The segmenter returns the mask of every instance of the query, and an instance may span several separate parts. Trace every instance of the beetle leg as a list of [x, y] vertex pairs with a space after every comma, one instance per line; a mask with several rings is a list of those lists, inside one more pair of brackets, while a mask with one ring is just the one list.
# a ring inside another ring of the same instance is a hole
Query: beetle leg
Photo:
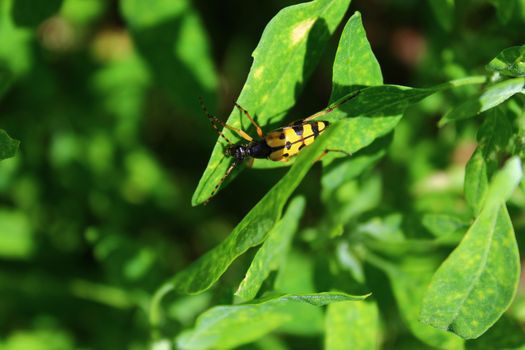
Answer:
[[261, 128], [250, 115], [249, 112], [239, 105], [240, 104], [235, 103], [235, 105], [241, 112], [245, 114], [245, 115], [256, 128], [257, 133], [260, 138], [263, 138], [264, 136], [263, 132]]
[[330, 152], [337, 152], [345, 154], [347, 156], [351, 156], [352, 154], [343, 150], [337, 149], [325, 149], [321, 155], [316, 159], [316, 162], [322, 160], [322, 158], [328, 154]]
[[348, 95], [337, 101], [331, 105], [327, 108], [310, 116], [309, 116], [302, 120], [303, 123], [325, 115], [330, 113], [334, 110], [336, 109], [343, 104], [352, 99], [360, 93], [360, 89], [354, 93]]
[[227, 170], [223, 176], [214, 188], [214, 189], [211, 194], [210, 197], [208, 197], [204, 203], [205, 205], [214, 197], [218, 190], [225, 180], [230, 174], [233, 170], [239, 163], [238, 161], [234, 161]]

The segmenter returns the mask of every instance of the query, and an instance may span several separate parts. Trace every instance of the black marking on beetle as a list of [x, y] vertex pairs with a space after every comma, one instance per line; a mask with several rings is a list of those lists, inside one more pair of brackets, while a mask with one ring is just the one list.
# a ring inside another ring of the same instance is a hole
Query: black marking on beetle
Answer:
[[284, 138], [285, 140], [285, 135], [286, 134], [282, 133], [279, 135], [279, 139], [283, 140]]
[[304, 128], [302, 124], [300, 125], [293, 125], [292, 127], [294, 131], [297, 136], [302, 136], [304, 131]]
[[285, 145], [286, 149], [290, 150], [289, 149], [291, 148], [292, 144], [290, 141], [287, 141]]
[[303, 145], [302, 143], [298, 149], [298, 151], [300, 151], [306, 146], [303, 142]]
[[289, 157], [289, 154], [287, 153], [283, 153], [283, 155], [281, 156], [285, 157]]
[[315, 122], [311, 124], [312, 129], [314, 137], [314, 139], [319, 136], [319, 133], [318, 124]]

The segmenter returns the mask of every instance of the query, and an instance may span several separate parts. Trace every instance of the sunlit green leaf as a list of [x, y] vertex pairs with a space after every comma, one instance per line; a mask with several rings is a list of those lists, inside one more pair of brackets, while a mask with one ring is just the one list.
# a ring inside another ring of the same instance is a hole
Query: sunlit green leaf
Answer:
[[183, 332], [177, 339], [178, 348], [185, 349], [231, 348], [246, 343], [254, 341], [286, 322], [290, 320], [290, 316], [283, 307], [290, 303], [300, 302], [320, 306], [343, 301], [358, 301], [364, 299], [368, 296], [353, 296], [348, 294], [335, 292], [326, 292], [324, 293], [300, 294], [288, 294], [263, 298], [244, 304], [228, 306], [220, 306], [214, 307], [199, 316], [194, 329]]
[[17, 140], [11, 138], [4, 130], [0, 129], [0, 160], [1, 160], [15, 156], [19, 146], [20, 142]]
[[521, 180], [522, 174], [521, 164], [518, 158], [513, 158], [507, 162], [504, 168], [493, 177], [482, 210], [460, 244], [445, 261], [434, 275], [425, 297], [420, 317], [423, 322], [439, 329], [449, 330], [466, 339], [476, 338], [482, 334], [494, 323], [508, 307], [515, 293], [519, 276], [519, 257], [513, 229], [505, 203]]
[[305, 204], [305, 200], [301, 197], [297, 197], [291, 201], [289, 207], [281, 220], [273, 227], [264, 243], [258, 251], [253, 260], [247, 272], [245, 277], [239, 286], [235, 294], [246, 300], [250, 300], [254, 298], [265, 279], [267, 278], [271, 271], [277, 270], [282, 263], [287, 252], [293, 236], [298, 226]]
[[482, 94], [475, 98], [468, 99], [467, 101], [447, 112], [440, 121], [439, 124], [441, 126], [453, 120], [460, 120], [472, 117], [497, 106], [516, 94], [525, 92], [525, 78], [520, 77], [503, 81], [495, 84], [486, 89]]
[[511, 76], [525, 76], [525, 45], [507, 48], [502, 51], [487, 65], [487, 69], [494, 72], [498, 72], [504, 75]]
[[69, 20], [73, 22], [83, 24], [87, 24], [98, 18], [103, 14], [105, 9], [108, 7], [109, 3], [104, 0], [65, 0], [60, 10], [60, 14]]
[[380, 66], [372, 51], [362, 24], [360, 12], [356, 12], [348, 21], [341, 35], [333, 66], [332, 81], [332, 93], [330, 101], [334, 102], [338, 99], [349, 93], [358, 86], [364, 86], [381, 85], [383, 81]]
[[377, 307], [375, 302], [361, 301], [355, 302], [344, 302], [336, 304], [330, 304], [327, 310], [326, 321], [325, 350], [345, 350], [349, 349], [362, 350], [368, 350], [379, 349], [379, 316]]
[[[284, 8], [268, 23], [256, 48], [253, 53], [254, 61], [245, 84], [237, 102], [254, 116], [259, 124], [263, 126], [281, 120], [289, 109], [293, 106], [304, 84], [317, 64], [323, 52], [324, 48], [343, 16], [351, 0], [317, 0]], [[230, 161], [224, 158], [222, 139], [218, 139], [204, 173], [201, 178], [192, 198], [192, 205], [202, 204], [211, 194], [214, 188], [229, 166]], [[239, 110], [234, 109], [226, 122], [233, 127], [243, 127], [249, 131], [248, 123], [241, 123]], [[224, 130], [224, 134], [233, 142], [240, 140], [238, 136], [228, 130]]]

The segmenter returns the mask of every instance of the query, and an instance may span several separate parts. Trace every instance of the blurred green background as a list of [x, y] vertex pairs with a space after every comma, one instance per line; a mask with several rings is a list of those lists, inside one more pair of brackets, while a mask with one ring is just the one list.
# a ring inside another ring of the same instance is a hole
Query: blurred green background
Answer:
[[[223, 120], [228, 115], [249, 71], [252, 53], [266, 24], [281, 9], [298, 1], [228, 1], [57, 0], [0, 0], [0, 127], [22, 143], [17, 157], [0, 162], [0, 349], [141, 349], [150, 343], [146, 309], [151, 295], [164, 281], [222, 240], [257, 201], [277, 182], [287, 169], [245, 171], [206, 206], [191, 208], [190, 199], [217, 137], [199, 106], [198, 97], [203, 96], [210, 111]], [[447, 13], [433, 1], [407, 0], [355, 0], [343, 22], [356, 10], [361, 11], [368, 38], [381, 66], [386, 83], [423, 87], [470, 75], [485, 74], [483, 66], [504, 48], [524, 43], [525, 1], [513, 1], [513, 11], [496, 9], [500, 1], [457, 0], [453, 13]], [[456, 205], [462, 189], [460, 172], [475, 146], [476, 122], [457, 123], [438, 130], [436, 123], [441, 115], [464, 96], [447, 93], [434, 96], [409, 111], [397, 130], [389, 156], [379, 165], [384, 173], [380, 207], [401, 210], [462, 210]], [[175, 334], [192, 323], [196, 314], [211, 304], [221, 303], [242, 274], [242, 261], [231, 268], [215, 291], [190, 301], [173, 297], [167, 333]], [[288, 120], [294, 120], [324, 108], [330, 95], [331, 67], [339, 35], [338, 31]], [[320, 167], [315, 167], [299, 189], [309, 198], [304, 226], [315, 221], [322, 209], [319, 199]], [[524, 231], [525, 216], [515, 222], [517, 234]]]

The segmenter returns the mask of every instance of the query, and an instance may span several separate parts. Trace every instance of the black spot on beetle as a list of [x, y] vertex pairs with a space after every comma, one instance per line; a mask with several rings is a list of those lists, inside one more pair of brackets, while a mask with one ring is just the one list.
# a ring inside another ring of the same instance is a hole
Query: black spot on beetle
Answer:
[[287, 148], [285, 149], [290, 149], [292, 145], [293, 144], [289, 141], [287, 141], [285, 147]]
[[303, 125], [296, 125], [292, 126], [292, 127], [297, 136], [302, 136], [304, 131], [304, 129]]

